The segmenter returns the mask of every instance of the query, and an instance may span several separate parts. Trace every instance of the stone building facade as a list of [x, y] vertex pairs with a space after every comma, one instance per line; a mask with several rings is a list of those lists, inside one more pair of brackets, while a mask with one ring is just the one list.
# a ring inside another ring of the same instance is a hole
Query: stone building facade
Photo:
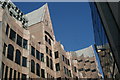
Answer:
[[[13, 3], [8, 1], [9, 2], [2, 2], [0, 5], [0, 28], [1, 32], [0, 39], [0, 66], [0, 71], [2, 75], [0, 75], [0, 78], [8, 79], [16, 78], [20, 79], [20, 78], [24, 79], [29, 78], [38, 78], [42, 79], [47, 78], [57, 79], [58, 80], [62, 78], [66, 79], [66, 80], [74, 78], [78, 79], [79, 78], [99, 78], [99, 72], [96, 59], [94, 53], [92, 46], [89, 47], [84, 50], [81, 50], [73, 52], [66, 52], [64, 49], [63, 45], [56, 41], [54, 34], [50, 17], [49, 9], [47, 4], [44, 5], [40, 8], [27, 14], [26, 15], [21, 12]], [[93, 52], [89, 54], [86, 54], [90, 52]], [[82, 55], [79, 54], [83, 53], [82, 54]]]

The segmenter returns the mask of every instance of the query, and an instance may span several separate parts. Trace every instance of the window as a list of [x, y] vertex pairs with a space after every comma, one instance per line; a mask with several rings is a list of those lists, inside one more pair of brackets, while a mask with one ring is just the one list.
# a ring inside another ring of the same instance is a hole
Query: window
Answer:
[[16, 80], [16, 70], [14, 70], [14, 80]]
[[58, 63], [55, 64], [56, 68], [56, 71], [60, 71], [60, 64]]
[[12, 73], [13, 69], [11, 67], [10, 69], [10, 74], [9, 72], [10, 77], [9, 75], [9, 80], [12, 80]]
[[48, 40], [47, 36], [45, 34], [45, 40], [47, 43]]
[[41, 69], [41, 77], [44, 78], [45, 78], [45, 70], [43, 69]]
[[15, 42], [16, 36], [16, 32], [11, 29], [10, 30], [10, 37], [9, 38]]
[[36, 65], [36, 75], [40, 76], [40, 67], [38, 63]]
[[64, 55], [62, 55], [62, 59], [64, 62]]
[[79, 71], [83, 71], [85, 69], [82, 68], [80, 69], [79, 70]]
[[50, 55], [52, 58], [52, 51], [50, 49]]
[[40, 57], [42, 62], [44, 62], [44, 54], [42, 53], [40, 53]]
[[66, 68], [64, 65], [64, 73], [66, 74], [67, 73]]
[[7, 75], [8, 77], [8, 66], [6, 66], [5, 75], [5, 80], [6, 80], [8, 79]]
[[16, 50], [16, 52], [15, 63], [16, 63], [20, 65], [21, 61], [21, 52], [18, 50]]
[[90, 71], [94, 72], [97, 71], [95, 70], [97, 69], [94, 69]]
[[53, 71], [53, 62], [51, 58], [50, 61], [50, 67]]
[[67, 61], [67, 63], [70, 67], [70, 63], [68, 58]]
[[8, 46], [8, 51], [7, 58], [13, 61], [14, 48], [10, 43]]
[[77, 72], [77, 70], [75, 66], [74, 68], [74, 72]]
[[18, 80], [20, 80], [20, 72], [18, 72]]
[[2, 79], [3, 77], [5, 65], [2, 61]]
[[78, 62], [82, 62], [84, 60], [78, 60]]
[[61, 80], [61, 77], [59, 77], [55, 80]]
[[48, 68], [49, 66], [49, 58], [50, 57], [46, 56], [46, 64]]
[[67, 58], [65, 56], [65, 62], [67, 65]]
[[7, 46], [4, 42], [3, 52], [4, 56], [6, 54], [6, 50]]
[[96, 61], [91, 61], [91, 63], [94, 63]]
[[27, 58], [26, 57], [22, 57], [22, 65], [23, 67], [27, 67]]
[[89, 62], [89, 60], [86, 60], [85, 63]]
[[58, 58], [59, 58], [58, 51], [56, 51], [55, 54], [55, 59]]
[[35, 63], [32, 59], [31, 62], [31, 72], [35, 73]]
[[26, 74], [22, 74], [22, 80], [26, 80], [27, 76]]
[[87, 72], [91, 70], [89, 69], [84, 70]]
[[35, 49], [32, 45], [31, 48], [31, 55], [35, 56]]
[[7, 23], [6, 30], [6, 34], [8, 37], [9, 29], [9, 25]]
[[17, 44], [22, 47], [22, 37], [17, 34]]
[[67, 73], [68, 77], [69, 75], [69, 71], [66, 67]]
[[71, 76], [71, 70], [69, 70], [68, 76], [72, 77]]
[[48, 39], [48, 42], [51, 46], [51, 41], [52, 40]]
[[75, 80], [79, 80], [77, 76], [76, 76]]
[[40, 53], [37, 49], [36, 51], [36, 57], [39, 61], [40, 59]]
[[65, 77], [65, 80], [69, 80], [69, 79]]
[[27, 49], [27, 42], [29, 42], [25, 39], [23, 39], [23, 48]]
[[46, 53], [48, 53], [48, 47], [46, 45]]

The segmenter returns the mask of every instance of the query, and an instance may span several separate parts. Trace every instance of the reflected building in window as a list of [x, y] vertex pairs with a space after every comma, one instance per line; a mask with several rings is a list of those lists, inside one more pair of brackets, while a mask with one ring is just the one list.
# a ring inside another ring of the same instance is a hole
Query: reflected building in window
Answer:
[[111, 78], [120, 79], [120, 57], [119, 59], [120, 55], [120, 23], [119, 25], [120, 17], [119, 13], [120, 11], [120, 2], [109, 2], [105, 1], [107, 2], [90, 2], [91, 12], [93, 25], [94, 33], [95, 44], [96, 50], [99, 56], [102, 68], [104, 74], [104, 78]]

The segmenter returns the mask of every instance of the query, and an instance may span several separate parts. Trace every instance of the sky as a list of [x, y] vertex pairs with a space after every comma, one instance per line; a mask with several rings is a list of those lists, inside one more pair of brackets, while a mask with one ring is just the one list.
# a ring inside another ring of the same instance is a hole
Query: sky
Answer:
[[[68, 51], [75, 51], [80, 49], [85, 48], [89, 46], [94, 44], [94, 39], [92, 23], [91, 14], [89, 4], [88, 2], [63, 2], [65, 3], [61, 2], [48, 2], [48, 5], [53, 26], [55, 36], [57, 41], [60, 41], [61, 44], [64, 45], [65, 50]], [[23, 12], [24, 14], [25, 12], [25, 14], [37, 9], [46, 3], [43, 2], [18, 2], [14, 4]]]

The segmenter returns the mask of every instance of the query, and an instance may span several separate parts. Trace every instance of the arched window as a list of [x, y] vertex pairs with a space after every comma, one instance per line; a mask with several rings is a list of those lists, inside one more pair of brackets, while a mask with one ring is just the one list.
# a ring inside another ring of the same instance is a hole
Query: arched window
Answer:
[[8, 46], [7, 58], [13, 61], [14, 53], [14, 48], [10, 43]]
[[38, 63], [36, 65], [36, 75], [40, 76], [40, 67]]
[[31, 72], [35, 73], [35, 64], [34, 60], [31, 60]]
[[16, 52], [15, 63], [19, 64], [20, 66], [21, 60], [21, 53], [17, 48]]

